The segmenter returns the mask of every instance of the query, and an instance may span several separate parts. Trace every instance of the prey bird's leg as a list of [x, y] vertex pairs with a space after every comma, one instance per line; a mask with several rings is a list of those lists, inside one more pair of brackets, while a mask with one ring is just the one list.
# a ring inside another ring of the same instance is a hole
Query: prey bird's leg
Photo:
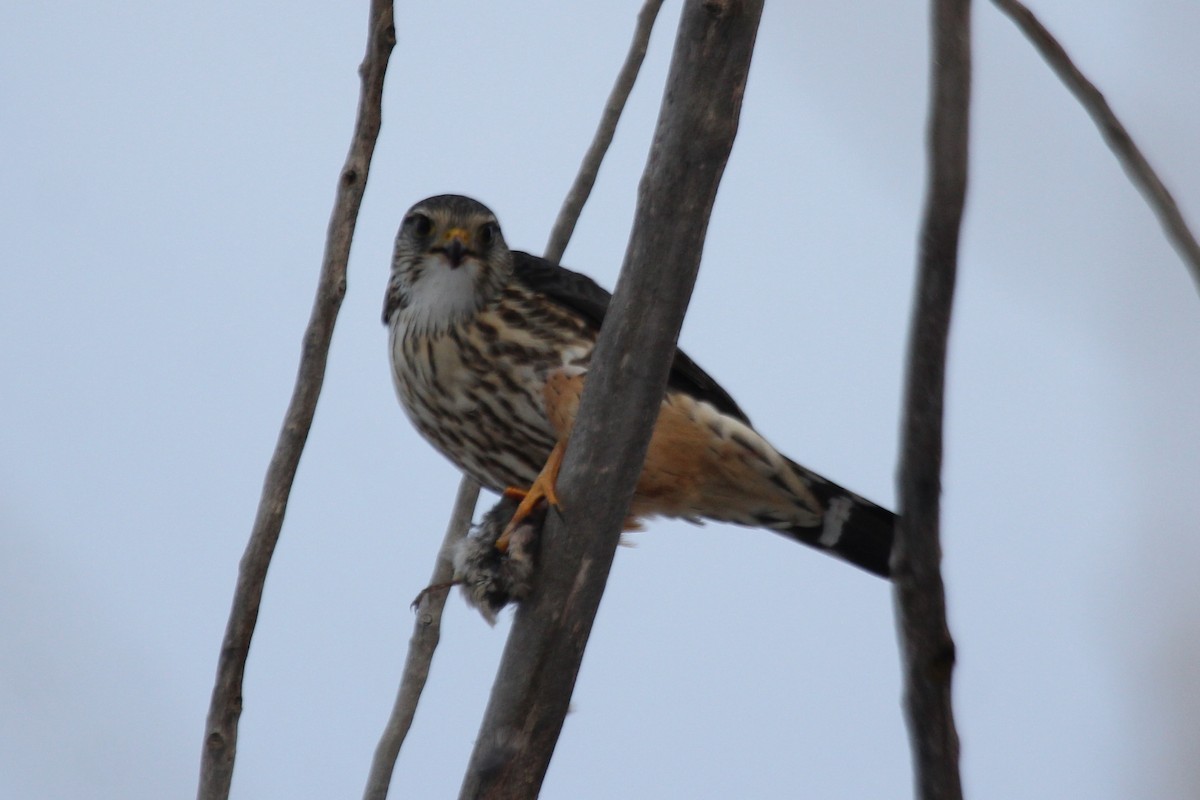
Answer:
[[461, 579], [455, 579], [447, 582], [435, 583], [423, 588], [410, 605], [411, 610], [416, 611], [425, 597], [439, 591], [447, 591], [457, 585], [462, 585]]
[[526, 519], [543, 500], [555, 508], [562, 510], [556, 491], [556, 484], [566, 446], [567, 440], [563, 439], [556, 443], [541, 471], [527, 492], [510, 486], [504, 490], [504, 496], [520, 499], [520, 503], [500, 537], [495, 542], [496, 549], [502, 552], [507, 552], [510, 537], [522, 521]]

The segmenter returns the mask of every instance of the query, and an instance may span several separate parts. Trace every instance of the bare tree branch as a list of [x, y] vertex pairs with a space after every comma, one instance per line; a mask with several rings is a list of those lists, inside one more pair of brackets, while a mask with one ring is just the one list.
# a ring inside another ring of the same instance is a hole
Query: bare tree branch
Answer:
[[1017, 0], [993, 0], [994, 4], [1013, 20], [1094, 120], [1106, 141], [1118, 158], [1130, 178], [1139, 189], [1158, 217], [1169, 238], [1189, 269], [1196, 284], [1200, 289], [1200, 247], [1172, 195], [1162, 182], [1096, 86], [1085, 77], [1072, 61], [1064, 49], [1029, 9]]
[[[391, 715], [376, 750], [363, 800], [382, 800], [386, 798], [397, 758], [411, 724], [425, 684], [434, 652], [440, 639], [440, 622], [447, 595], [443, 592], [428, 592], [421, 597], [401, 683]], [[639, 14], [631, 47], [604, 109], [598, 128], [573, 185], [558, 214], [545, 254], [546, 259], [557, 263], [563, 254], [586, 202], [640, 69], [662, 0], [647, 0]], [[435, 586], [449, 583], [453, 578], [452, 554], [469, 529], [479, 493], [479, 484], [464, 474], [430, 583]]]
[[[397, 696], [390, 716], [376, 749], [364, 794], [364, 800], [385, 800], [400, 750], [413, 721], [418, 703], [428, 677], [432, 658], [440, 640], [440, 624], [448, 593], [444, 591], [428, 591], [422, 594], [416, 608], [416, 619]], [[454, 578], [453, 551], [470, 526], [480, 490], [479, 484], [465, 475], [460, 484], [452, 512], [430, 581], [430, 587], [447, 584]]]
[[905, 706], [914, 761], [916, 796], [928, 800], [960, 800], [959, 745], [951, 703], [951, 682], [955, 653], [946, 618], [939, 535], [940, 485], [945, 364], [957, 263], [957, 250], [968, 176], [968, 129], [970, 90], [970, 0], [934, 0], [931, 104], [928, 137], [929, 158], [927, 196], [920, 242], [918, 278], [910, 337], [899, 477], [900, 515], [892, 568], [905, 682]]
[[646, 53], [651, 33], [663, 0], [646, 0], [637, 17], [637, 23], [629, 51], [608, 99], [596, 132], [571, 188], [564, 201], [546, 247], [544, 257], [554, 263], [560, 262], [581, 213], [597, 177], [600, 166], [614, 136], [620, 116], [634, 85]]
[[534, 798], [539, 793], [564, 717], [661, 401], [675, 344], [696, 276], [712, 204], [736, 131], [749, 65], [762, 8], [761, 0], [689, 0], [684, 8], [654, 141], [639, 192], [637, 213], [621, 275], [592, 360], [587, 385], [558, 485], [567, 521], [552, 513], [543, 531], [538, 586], [518, 610], [460, 795], [464, 799]]
[[206, 725], [197, 797], [201, 800], [222, 800], [228, 797], [236, 752], [237, 728], [242, 706], [242, 686], [246, 661], [259, 610], [267, 570], [279, 536], [293, 480], [308, 435], [323, 382], [333, 328], [346, 288], [346, 272], [350, 247], [381, 122], [381, 95], [387, 63], [395, 42], [391, 0], [371, 0], [366, 55], [359, 69], [362, 85], [356, 123], [348, 156], [340, 173], [314, 305], [306, 331], [294, 390], [267, 473], [253, 528], [239, 568], [237, 584], [223, 641]]

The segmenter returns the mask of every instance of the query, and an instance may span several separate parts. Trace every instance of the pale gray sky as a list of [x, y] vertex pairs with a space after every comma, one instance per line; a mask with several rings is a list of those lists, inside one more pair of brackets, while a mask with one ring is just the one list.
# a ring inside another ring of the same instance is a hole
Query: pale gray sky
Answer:
[[[218, 2], [185, 7], [136, 0], [123, 3], [7, 3], [0, 12], [0, 251], [5, 285], [0, 301], [0, 797], [172, 798], [193, 796], [207, 700], [238, 563], [290, 389], [358, 91], [367, 4]], [[950, 617], [961, 657], [955, 687], [966, 788], [972, 798], [1174, 798], [1195, 795], [1200, 681], [1197, 513], [1200, 302], [1193, 284], [1087, 118], [1007, 20], [977, 3], [973, 171], [950, 364], [944, 536]], [[392, 700], [412, 620], [407, 604], [427, 580], [458, 475], [411, 430], [393, 396], [379, 311], [394, 231], [405, 208], [430, 193], [465, 192], [492, 206], [513, 246], [540, 252], [625, 52], [638, 3], [400, 3], [383, 129], [361, 217], [325, 388], [270, 577], [248, 669], [235, 798], [357, 797]], [[892, 504], [901, 373], [923, 180], [927, 9], [880, 2], [767, 5], [738, 138], [710, 228], [703, 268], [681, 340], [785, 453], [868, 496]], [[619, 555], [544, 792], [545, 797], [907, 797], [911, 788], [890, 597], [886, 584], [765, 532], [656, 523]], [[1106, 93], [1195, 222], [1200, 220], [1199, 6], [1193, 2], [1055, 1], [1035, 7]], [[453, 597], [430, 684], [394, 780], [394, 797], [455, 797], [509, 624], [491, 629]], [[665, 7], [639, 85], [565, 262], [612, 287], [623, 252], [680, 7]]]

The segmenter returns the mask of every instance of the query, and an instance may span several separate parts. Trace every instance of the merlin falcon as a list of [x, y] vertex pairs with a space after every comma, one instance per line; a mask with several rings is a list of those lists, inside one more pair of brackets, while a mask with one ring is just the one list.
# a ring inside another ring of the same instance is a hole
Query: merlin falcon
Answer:
[[[588, 277], [507, 246], [495, 215], [481, 203], [463, 196], [443, 195], [420, 201], [407, 212], [399, 230], [384, 306], [394, 381], [401, 404], [417, 430], [458, 468], [489, 489], [526, 497], [517, 513], [521, 516], [544, 499], [557, 506], [553, 483], [573, 425], [592, 353], [611, 295]], [[768, 529], [836, 556], [877, 575], [888, 577], [895, 515], [786, 458], [758, 433], [730, 395], [680, 349], [674, 357], [666, 390], [630, 511], [630, 522], [654, 516], [726, 522]]]

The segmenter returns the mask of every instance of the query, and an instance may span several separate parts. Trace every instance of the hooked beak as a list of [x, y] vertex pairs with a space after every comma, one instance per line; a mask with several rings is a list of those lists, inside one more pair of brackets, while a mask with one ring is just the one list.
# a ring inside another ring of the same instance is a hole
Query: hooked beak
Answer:
[[441, 249], [445, 254], [452, 268], [459, 268], [469, 251], [467, 245], [468, 235], [466, 231], [461, 228], [453, 228], [445, 234], [445, 243]]

